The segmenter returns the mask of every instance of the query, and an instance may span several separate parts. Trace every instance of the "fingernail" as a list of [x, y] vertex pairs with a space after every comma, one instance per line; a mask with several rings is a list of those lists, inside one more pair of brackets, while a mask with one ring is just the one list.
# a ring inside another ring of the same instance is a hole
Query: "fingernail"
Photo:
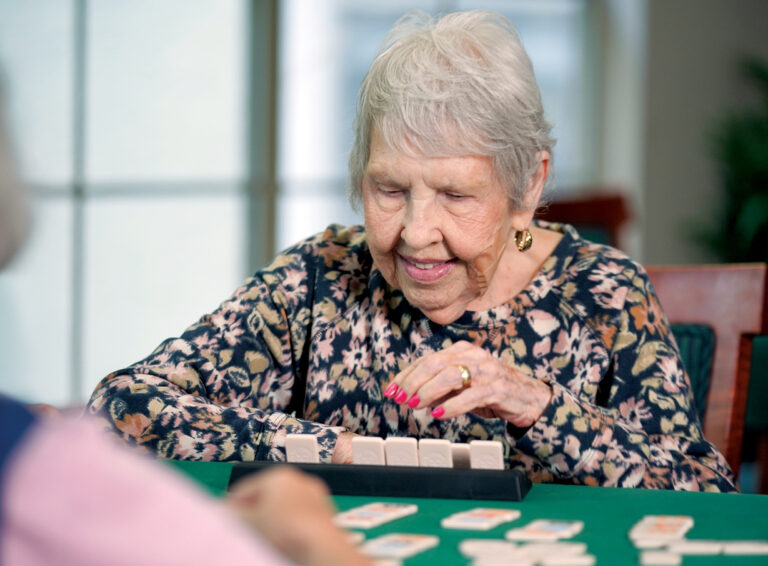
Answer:
[[408, 402], [407, 404], [410, 408], [414, 408], [419, 404], [420, 400], [418, 396], [419, 395], [414, 394]]
[[390, 398], [394, 396], [396, 391], [397, 391], [398, 387], [396, 383], [391, 383], [386, 389], [383, 394], [385, 397]]
[[401, 389], [398, 393], [394, 399], [395, 402], [400, 403], [404, 402], [405, 401], [407, 397], [407, 393], [403, 390]]
[[440, 418], [445, 412], [444, 408], [441, 406], [439, 406], [432, 411], [431, 414], [434, 418]]

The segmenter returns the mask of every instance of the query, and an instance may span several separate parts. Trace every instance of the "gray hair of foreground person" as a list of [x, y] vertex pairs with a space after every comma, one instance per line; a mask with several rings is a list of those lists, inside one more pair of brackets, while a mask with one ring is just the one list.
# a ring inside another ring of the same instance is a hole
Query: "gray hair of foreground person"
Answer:
[[359, 93], [354, 142], [349, 161], [351, 204], [356, 207], [360, 205], [362, 181], [370, 152], [371, 132], [375, 126], [388, 146], [411, 155], [438, 157], [465, 155], [490, 156], [495, 174], [508, 193], [512, 208], [526, 209], [525, 192], [530, 177], [538, 168], [540, 151], [550, 152], [555, 140], [550, 136], [551, 124], [545, 120], [540, 94], [531, 63], [514, 28], [506, 18], [489, 11], [454, 12], [436, 20], [423, 13], [411, 13], [400, 19], [390, 32], [364, 79]]
[[4, 267], [11, 259], [24, 241], [28, 230], [28, 223], [27, 208], [23, 189], [14, 166], [14, 160], [7, 135], [7, 128], [4, 122], [2, 85], [0, 85], [0, 270]]

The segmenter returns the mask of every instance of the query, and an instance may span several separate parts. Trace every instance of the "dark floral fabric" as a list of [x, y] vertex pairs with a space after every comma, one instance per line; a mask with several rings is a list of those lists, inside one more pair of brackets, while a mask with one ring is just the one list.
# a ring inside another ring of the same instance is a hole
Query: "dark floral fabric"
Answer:
[[[409, 305], [402, 293], [391, 288], [372, 264], [363, 227], [334, 227], [285, 251], [241, 286], [227, 301], [176, 338], [167, 339], [147, 358], [102, 380], [90, 399], [89, 408], [125, 439], [170, 459], [223, 460], [284, 459], [284, 435], [294, 432], [317, 434], [322, 460], [329, 463], [337, 435], [344, 428], [362, 435], [436, 437], [464, 443], [476, 438], [502, 440], [507, 466], [523, 470], [536, 482], [557, 481], [591, 485], [719, 491], [734, 491], [734, 478], [722, 454], [704, 440], [678, 350], [645, 271], [622, 252], [581, 239], [571, 226], [540, 224], [564, 234], [556, 249], [524, 291], [507, 303], [484, 312], [467, 312], [451, 325], [439, 326]], [[383, 397], [382, 390], [400, 370], [424, 354], [444, 348], [460, 339], [478, 344], [506, 363], [552, 386], [553, 399], [541, 418], [525, 432], [506, 429], [505, 422], [469, 414], [439, 422], [426, 409], [414, 410]]]

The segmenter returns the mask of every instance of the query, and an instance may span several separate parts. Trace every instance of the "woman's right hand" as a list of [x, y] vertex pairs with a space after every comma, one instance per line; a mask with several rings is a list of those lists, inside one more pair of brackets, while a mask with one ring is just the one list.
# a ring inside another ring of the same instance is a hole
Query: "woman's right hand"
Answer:
[[370, 561], [359, 553], [349, 541], [348, 534], [333, 523], [335, 511], [330, 501], [328, 489], [322, 481], [288, 466], [279, 466], [247, 478], [236, 484], [225, 501], [227, 506], [289, 559], [303, 566], [370, 566]]

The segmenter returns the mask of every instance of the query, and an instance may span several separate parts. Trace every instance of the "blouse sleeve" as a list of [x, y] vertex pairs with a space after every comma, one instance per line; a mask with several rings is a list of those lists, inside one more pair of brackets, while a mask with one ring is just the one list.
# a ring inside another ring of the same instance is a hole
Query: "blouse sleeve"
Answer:
[[518, 439], [508, 439], [519, 449], [534, 456], [558, 478], [589, 485], [711, 491], [736, 491], [733, 475], [723, 455], [703, 437], [689, 382], [670, 328], [646, 273], [640, 266], [626, 271], [612, 297], [627, 294], [612, 316], [612, 322], [603, 329], [601, 340], [609, 346], [610, 356], [607, 369], [596, 394], [581, 394], [551, 380], [553, 395], [551, 403], [537, 423]]
[[2, 476], [2, 523], [0, 527], [0, 563], [8, 565], [40, 566], [44, 565], [71, 566], [105, 565], [118, 566], [165, 566], [171, 564], [257, 564], [261, 566], [289, 566], [268, 542], [249, 529], [226, 510], [221, 502], [207, 496], [186, 479], [165, 466], [138, 456], [104, 436], [90, 421], [65, 418], [42, 421], [25, 439]]
[[302, 402], [307, 370], [301, 366], [311, 322], [315, 280], [312, 254], [297, 248], [294, 252], [279, 255], [272, 264], [251, 278], [214, 312], [204, 316], [179, 337], [166, 340], [147, 358], [127, 368], [114, 372], [102, 380], [93, 393], [87, 410], [101, 419], [125, 439], [169, 459], [219, 461], [285, 460], [284, 440], [287, 433], [314, 434], [318, 440], [321, 461], [329, 463], [340, 427], [325, 426], [290, 415]]

